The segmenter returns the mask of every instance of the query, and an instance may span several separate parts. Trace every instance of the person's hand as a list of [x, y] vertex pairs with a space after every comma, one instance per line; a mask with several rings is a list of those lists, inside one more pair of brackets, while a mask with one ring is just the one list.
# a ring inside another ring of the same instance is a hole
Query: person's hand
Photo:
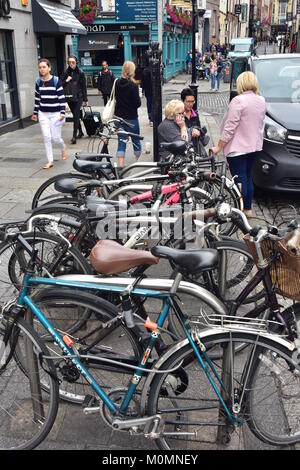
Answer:
[[33, 114], [31, 118], [31, 120], [35, 121], [36, 123], [38, 120], [38, 116], [35, 114]]
[[62, 121], [65, 119], [65, 115], [64, 114], [60, 114], [60, 116], [59, 120]]
[[192, 137], [199, 137], [200, 135], [200, 131], [196, 129], [192, 129]]
[[70, 77], [69, 75], [66, 80], [65, 79], [66, 83], [67, 83], [71, 81], [72, 79], [71, 75]]
[[216, 156], [220, 151], [220, 149], [217, 145], [217, 147], [212, 147], [212, 149], [211, 149]]
[[176, 114], [175, 119], [175, 123], [181, 128], [185, 126], [185, 119], [183, 114]]

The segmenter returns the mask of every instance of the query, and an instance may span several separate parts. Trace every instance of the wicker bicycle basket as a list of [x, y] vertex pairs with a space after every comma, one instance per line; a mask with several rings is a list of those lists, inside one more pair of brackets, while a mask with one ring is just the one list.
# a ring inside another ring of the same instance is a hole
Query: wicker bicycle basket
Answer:
[[[287, 238], [275, 242], [270, 240], [266, 240], [261, 243], [261, 247], [264, 258], [270, 261], [269, 267], [272, 280], [276, 292], [280, 295], [300, 302], [300, 230], [298, 229], [290, 233], [285, 237]], [[256, 264], [258, 263], [258, 257], [254, 242], [250, 241], [250, 237], [248, 234], [244, 236], [244, 240]]]

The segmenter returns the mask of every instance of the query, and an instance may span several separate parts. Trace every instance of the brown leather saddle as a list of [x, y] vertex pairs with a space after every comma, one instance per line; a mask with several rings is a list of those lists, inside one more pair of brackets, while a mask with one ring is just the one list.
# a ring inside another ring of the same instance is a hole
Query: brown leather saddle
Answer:
[[157, 264], [160, 258], [158, 258], [147, 251], [127, 248], [112, 240], [101, 240], [92, 248], [90, 256], [90, 261], [93, 268], [98, 272], [104, 274], [117, 274], [132, 268], [142, 265], [148, 265]]

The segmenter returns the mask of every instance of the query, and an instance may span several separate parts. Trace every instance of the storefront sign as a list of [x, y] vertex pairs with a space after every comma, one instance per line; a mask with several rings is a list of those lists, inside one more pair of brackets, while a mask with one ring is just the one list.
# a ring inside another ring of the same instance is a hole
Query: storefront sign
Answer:
[[10, 5], [10, 1], [8, 0], [0, 0], [0, 17], [2, 17], [9, 16], [10, 14], [11, 9]]
[[237, 15], [241, 14], [241, 4], [236, 4], [235, 7], [235, 15]]
[[116, 0], [115, 5], [115, 17], [116, 21], [123, 21], [125, 22], [130, 21], [153, 22], [157, 22], [157, 0]]
[[91, 25], [85, 27], [88, 32], [111, 32], [120, 31], [118, 32], [127, 31], [134, 31], [149, 30], [149, 26], [145, 24], [95, 24]]

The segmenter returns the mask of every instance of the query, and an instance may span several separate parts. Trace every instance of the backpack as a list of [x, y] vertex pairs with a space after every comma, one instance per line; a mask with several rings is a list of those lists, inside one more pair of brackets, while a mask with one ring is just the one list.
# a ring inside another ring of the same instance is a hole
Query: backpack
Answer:
[[[39, 76], [36, 80], [36, 84], [38, 87], [39, 88], [42, 82], [42, 80]], [[53, 76], [54, 80], [54, 82], [55, 88], [57, 86], [59, 79], [57, 76]]]

